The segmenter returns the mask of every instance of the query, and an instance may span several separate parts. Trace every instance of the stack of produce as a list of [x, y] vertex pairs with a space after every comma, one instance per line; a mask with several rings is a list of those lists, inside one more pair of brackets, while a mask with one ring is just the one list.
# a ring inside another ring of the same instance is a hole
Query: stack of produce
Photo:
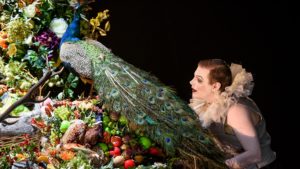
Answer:
[[108, 167], [125, 168], [125, 169], [133, 167], [142, 168], [166, 168], [171, 158], [168, 158], [160, 147], [141, 132], [123, 116], [116, 112], [110, 112], [102, 108], [97, 99], [94, 99], [53, 101], [49, 99], [40, 105], [42, 112], [41, 116], [36, 118], [32, 118], [31, 122], [33, 126], [37, 127], [42, 133], [41, 142], [37, 144], [30, 141], [27, 134], [24, 137], [24, 141], [17, 146], [8, 148], [1, 148], [1, 168], [9, 168], [9, 166], [26, 166], [25, 161], [29, 161], [34, 165], [46, 168], [79, 168], [80, 166], [84, 168], [103, 168]]

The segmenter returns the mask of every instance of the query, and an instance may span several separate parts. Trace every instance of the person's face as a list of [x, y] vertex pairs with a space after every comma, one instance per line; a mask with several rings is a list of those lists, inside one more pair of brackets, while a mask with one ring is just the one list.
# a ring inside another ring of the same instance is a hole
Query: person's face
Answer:
[[195, 99], [201, 99], [207, 101], [212, 101], [214, 94], [213, 90], [214, 86], [209, 83], [209, 79], [208, 76], [210, 71], [209, 69], [198, 66], [195, 72], [194, 71], [194, 76], [192, 80], [190, 82], [192, 90], [192, 98]]

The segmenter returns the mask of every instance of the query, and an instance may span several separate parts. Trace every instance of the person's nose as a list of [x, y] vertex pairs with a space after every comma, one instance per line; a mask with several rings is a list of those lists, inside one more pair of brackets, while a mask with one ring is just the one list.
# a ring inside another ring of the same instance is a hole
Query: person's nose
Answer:
[[194, 77], [190, 82], [191, 87], [193, 84]]

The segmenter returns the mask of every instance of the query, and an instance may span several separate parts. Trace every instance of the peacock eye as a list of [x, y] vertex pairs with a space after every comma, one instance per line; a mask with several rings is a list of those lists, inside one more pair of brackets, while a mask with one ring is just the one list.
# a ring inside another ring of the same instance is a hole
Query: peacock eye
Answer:
[[168, 138], [165, 138], [166, 143], [170, 143], [171, 142], [171, 138], [167, 137]]

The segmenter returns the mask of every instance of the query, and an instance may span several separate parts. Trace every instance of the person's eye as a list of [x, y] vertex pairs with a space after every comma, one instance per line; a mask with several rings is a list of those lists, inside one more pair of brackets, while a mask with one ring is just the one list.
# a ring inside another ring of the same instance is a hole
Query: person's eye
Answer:
[[200, 83], [202, 83], [202, 80], [199, 78], [197, 78], [197, 81]]

